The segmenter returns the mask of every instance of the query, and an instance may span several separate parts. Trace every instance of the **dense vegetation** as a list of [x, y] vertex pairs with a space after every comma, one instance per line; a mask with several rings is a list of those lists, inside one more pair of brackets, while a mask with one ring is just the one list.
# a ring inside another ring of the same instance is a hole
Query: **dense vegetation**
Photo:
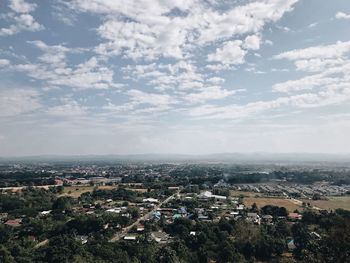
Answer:
[[[207, 262], [212, 259], [218, 262], [256, 262], [260, 261], [287, 262], [347, 262], [350, 255], [350, 212], [343, 210], [338, 210], [332, 213], [321, 213], [306, 210], [301, 221], [292, 225], [284, 220], [277, 221], [272, 225], [255, 225], [242, 220], [229, 220], [222, 219], [218, 222], [201, 222], [184, 218], [177, 219], [171, 224], [165, 226], [165, 231], [175, 238], [170, 243], [165, 245], [157, 244], [149, 238], [150, 232], [154, 226], [146, 227], [146, 231], [138, 242], [128, 242], [122, 241], [110, 244], [109, 239], [113, 233], [110, 229], [104, 229], [104, 224], [125, 226], [130, 223], [127, 218], [111, 214], [103, 213], [98, 217], [94, 215], [74, 214], [71, 209], [74, 204], [81, 201], [65, 197], [56, 197], [54, 189], [48, 190], [29, 189], [15, 195], [0, 195], [0, 207], [2, 212], [8, 212], [11, 216], [22, 215], [28, 215], [23, 222], [22, 226], [18, 228], [0, 225], [0, 262], [19, 262], [23, 263], [38, 262], [175, 262]], [[261, 208], [261, 214], [270, 214], [274, 216], [286, 216], [285, 208], [270, 206]], [[296, 247], [293, 253], [293, 257], [286, 257], [287, 248], [286, 241], [293, 238]], [[37, 216], [38, 212], [46, 209], [53, 209], [52, 215], [45, 217]], [[79, 238], [82, 234], [90, 237], [88, 244], [82, 244]], [[118, 198], [128, 196], [128, 192], [120, 190]], [[99, 196], [98, 191], [91, 194]], [[38, 246], [44, 240], [48, 242]]]

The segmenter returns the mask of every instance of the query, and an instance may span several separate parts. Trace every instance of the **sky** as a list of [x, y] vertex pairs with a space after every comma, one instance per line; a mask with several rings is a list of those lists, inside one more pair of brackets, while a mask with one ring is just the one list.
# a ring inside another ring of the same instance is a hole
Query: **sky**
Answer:
[[27, 0], [0, 0], [0, 156], [44, 155], [169, 153], [202, 154], [230, 152], [271, 152], [350, 153], [350, 0], [68, 0], [31, 1]]

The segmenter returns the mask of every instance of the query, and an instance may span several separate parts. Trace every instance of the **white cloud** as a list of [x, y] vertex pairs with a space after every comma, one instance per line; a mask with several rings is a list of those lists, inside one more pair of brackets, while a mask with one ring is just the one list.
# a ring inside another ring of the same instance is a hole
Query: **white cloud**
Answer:
[[[260, 32], [266, 23], [277, 21], [287, 12], [291, 11], [293, 6], [298, 0], [276, 0], [254, 1], [242, 6], [229, 5], [229, 10], [220, 12], [214, 9], [214, 5], [208, 2], [195, 0], [187, 1], [177, 0], [179, 1], [143, 0], [139, 1], [129, 0], [114, 1], [110, 0], [92, 0], [87, 2], [83, 0], [74, 0], [69, 4], [72, 10], [78, 10], [82, 12], [89, 12], [103, 16], [103, 24], [98, 28], [98, 32], [106, 41], [95, 48], [98, 53], [108, 56], [115, 55], [121, 55], [127, 58], [155, 60], [161, 57], [172, 57], [178, 59], [191, 56], [191, 52], [195, 46], [203, 46], [217, 41], [228, 40], [233, 37], [245, 34]], [[252, 48], [257, 49], [258, 45], [256, 38], [249, 40], [255, 42], [249, 44]], [[182, 15], [174, 15], [173, 9], [181, 10]]]
[[6, 59], [0, 59], [0, 67], [6, 66], [10, 64], [10, 61]]
[[326, 89], [332, 85], [341, 85], [349, 83], [350, 63], [350, 42], [342, 42], [338, 42], [330, 45], [316, 46], [303, 49], [288, 51], [275, 56], [275, 59], [287, 59], [294, 62], [297, 70], [309, 73], [318, 73], [312, 75], [306, 76], [296, 80], [291, 80], [273, 85], [273, 90], [281, 92], [294, 92], [304, 90], [311, 90], [315, 88], [322, 89]]
[[87, 108], [80, 105], [79, 104], [78, 102], [74, 100], [69, 99], [67, 100], [63, 100], [64, 104], [51, 107], [48, 108], [46, 112], [50, 115], [55, 116], [69, 117], [72, 116], [82, 116], [86, 114], [87, 112]]
[[22, 0], [11, 0], [9, 6], [15, 13], [8, 13], [6, 16], [9, 21], [14, 23], [7, 27], [0, 28], [0, 36], [7, 36], [16, 34], [22, 31], [29, 31], [33, 32], [43, 30], [44, 26], [38, 23], [31, 14], [28, 14], [33, 11], [37, 8], [37, 4], [28, 3]]
[[0, 88], [0, 117], [14, 116], [34, 111], [40, 108], [41, 106], [39, 99], [39, 93], [31, 89], [26, 89], [4, 88], [6, 89]]
[[113, 78], [114, 76], [114, 71], [103, 64], [104, 62], [94, 56], [83, 62], [75, 65], [68, 65], [67, 60], [67, 53], [80, 53], [85, 51], [85, 49], [76, 48], [74, 49], [66, 47], [62, 45], [48, 45], [41, 41], [30, 41], [29, 43], [40, 49], [43, 53], [38, 59], [37, 63], [20, 64], [12, 65], [11, 68], [16, 71], [25, 72], [32, 78], [45, 81], [48, 86], [65, 86], [78, 89], [106, 89], [110, 88], [119, 89], [122, 85], [114, 82]]
[[265, 40], [264, 43], [265, 44], [271, 46], [273, 46], [274, 42], [273, 44], [273, 41], [269, 40]]
[[350, 101], [350, 82], [344, 85], [340, 85], [330, 86], [327, 90], [316, 93], [307, 93], [285, 97], [281, 97], [273, 100], [252, 102], [244, 105], [231, 105], [223, 106], [205, 105], [192, 108], [189, 112], [190, 116], [202, 119], [241, 119], [253, 116], [267, 111], [279, 109], [283, 107], [311, 108], [335, 105]]
[[148, 85], [152, 85], [158, 90], [163, 90], [176, 89], [183, 90], [194, 89], [203, 87], [204, 78], [202, 74], [198, 72], [197, 67], [190, 61], [185, 61], [181, 60], [173, 64], [158, 64], [154, 63], [146, 65], [131, 65], [124, 67], [123, 71], [125, 75], [130, 74], [133, 79], [138, 80], [143, 79], [147, 81]]
[[347, 14], [343, 12], [337, 12], [335, 16], [337, 19], [350, 19], [350, 14]]
[[244, 48], [250, 50], [258, 50], [260, 47], [260, 37], [256, 35], [246, 36], [243, 46]]
[[311, 59], [315, 58], [322, 59], [332, 59], [341, 57], [345, 54], [350, 51], [350, 41], [346, 42], [338, 41], [336, 44], [316, 46], [303, 49], [300, 49], [284, 52], [273, 57], [276, 59], [287, 59], [293, 61], [305, 59]]
[[133, 89], [127, 92], [127, 94], [131, 97], [131, 101], [137, 104], [141, 104], [160, 105], [168, 105], [174, 103], [170, 95], [165, 94], [147, 93], [140, 90]]
[[10, 0], [10, 4], [9, 7], [14, 11], [18, 13], [28, 13], [33, 11], [36, 9], [37, 5], [33, 3], [28, 3], [23, 0]]
[[216, 100], [223, 99], [230, 96], [235, 94], [237, 92], [235, 91], [230, 91], [226, 89], [222, 89], [221, 87], [217, 86], [209, 86], [211, 87], [207, 87], [203, 88], [200, 92], [195, 93], [191, 93], [184, 96], [184, 99], [192, 103], [203, 103], [209, 100]]
[[213, 84], [221, 84], [225, 82], [225, 79], [220, 77], [213, 77], [208, 79], [207, 78], [207, 82], [209, 82]]
[[241, 48], [242, 44], [242, 41], [238, 40], [234, 40], [236, 41], [229, 41], [225, 42], [221, 48], [217, 48], [215, 52], [208, 55], [208, 61], [211, 62], [219, 62], [225, 65], [236, 65], [244, 63], [244, 59], [247, 52]]

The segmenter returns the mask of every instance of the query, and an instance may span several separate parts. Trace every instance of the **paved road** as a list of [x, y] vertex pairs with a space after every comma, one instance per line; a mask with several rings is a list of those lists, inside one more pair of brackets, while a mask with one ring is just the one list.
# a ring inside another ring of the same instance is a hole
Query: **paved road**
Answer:
[[157, 211], [161, 206], [167, 203], [177, 195], [181, 191], [177, 191], [177, 192], [167, 198], [156, 206], [149, 212], [143, 216], [137, 219], [135, 222], [128, 226], [122, 229], [122, 231], [115, 234], [110, 240], [110, 242], [115, 242], [125, 237], [128, 232], [135, 226], [136, 226], [142, 221], [144, 221], [150, 218], [153, 213]]

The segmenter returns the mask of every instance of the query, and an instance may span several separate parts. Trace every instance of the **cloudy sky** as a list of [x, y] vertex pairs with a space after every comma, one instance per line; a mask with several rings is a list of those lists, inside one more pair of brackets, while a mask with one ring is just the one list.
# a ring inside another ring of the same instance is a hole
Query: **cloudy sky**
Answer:
[[50, 154], [200, 153], [237, 152], [294, 152], [339, 153], [350, 152], [350, 0], [68, 0], [35, 1], [23, 0], [0, 0], [0, 156]]

